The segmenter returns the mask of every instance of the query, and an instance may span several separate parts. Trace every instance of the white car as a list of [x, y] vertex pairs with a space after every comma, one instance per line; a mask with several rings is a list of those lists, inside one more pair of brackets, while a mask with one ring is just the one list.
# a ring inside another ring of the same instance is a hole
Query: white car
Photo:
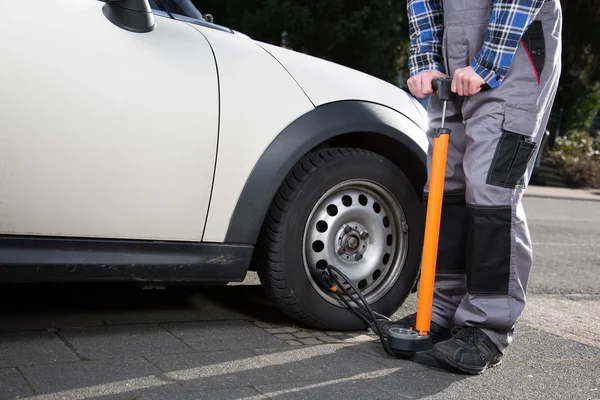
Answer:
[[262, 42], [210, 22], [187, 0], [20, 0], [0, 2], [0, 281], [121, 282], [197, 282], [209, 284], [244, 281], [248, 271], [256, 271], [278, 307], [302, 323], [322, 329], [354, 329], [364, 326], [319, 280], [318, 271], [331, 264], [341, 269], [361, 290], [375, 311], [390, 316], [413, 290], [419, 272], [424, 221], [421, 194], [426, 181], [427, 121], [423, 107], [407, 93], [392, 84], [339, 65]]

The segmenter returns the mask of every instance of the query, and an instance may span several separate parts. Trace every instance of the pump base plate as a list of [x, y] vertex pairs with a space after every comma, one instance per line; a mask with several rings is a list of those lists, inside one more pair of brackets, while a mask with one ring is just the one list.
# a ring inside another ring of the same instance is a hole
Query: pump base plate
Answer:
[[414, 362], [436, 368], [441, 368], [432, 354], [433, 344], [430, 335], [420, 335], [417, 331], [394, 327], [389, 330], [387, 339], [390, 347], [394, 353], [405, 358], [407, 358]]

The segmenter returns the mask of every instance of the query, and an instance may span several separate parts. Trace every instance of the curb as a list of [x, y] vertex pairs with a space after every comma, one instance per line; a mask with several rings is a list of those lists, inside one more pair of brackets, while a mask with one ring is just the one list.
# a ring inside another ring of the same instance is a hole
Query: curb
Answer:
[[525, 192], [524, 197], [529, 198], [540, 198], [545, 199], [562, 200], [577, 201], [596, 202], [600, 202], [600, 195], [598, 198], [594, 198], [578, 196], [573, 196], [555, 195], [547, 194], [529, 193]]

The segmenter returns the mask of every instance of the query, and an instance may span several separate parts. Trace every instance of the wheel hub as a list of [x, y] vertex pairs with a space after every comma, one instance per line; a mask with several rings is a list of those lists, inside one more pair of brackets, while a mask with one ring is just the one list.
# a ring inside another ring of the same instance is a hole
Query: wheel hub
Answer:
[[364, 256], [368, 249], [369, 244], [368, 239], [369, 235], [367, 230], [358, 222], [352, 222], [345, 225], [338, 234], [336, 247], [338, 256], [347, 261], [360, 261]]
[[[317, 202], [305, 226], [303, 247], [306, 272], [312, 281], [308, 268], [324, 269], [329, 265], [335, 266], [357, 286], [370, 303], [378, 300], [392, 287], [401, 271], [407, 249], [406, 245], [408, 228], [400, 206], [395, 198], [384, 188], [370, 181], [352, 180], [340, 184], [329, 191]], [[341, 304], [338, 298], [324, 291], [312, 280], [313, 287], [323, 298], [334, 304]], [[342, 281], [344, 287], [348, 289], [351, 285]]]
[[360, 239], [353, 235], [350, 235], [352, 236], [346, 238], [344, 244], [346, 251], [353, 252], [359, 247], [360, 243]]

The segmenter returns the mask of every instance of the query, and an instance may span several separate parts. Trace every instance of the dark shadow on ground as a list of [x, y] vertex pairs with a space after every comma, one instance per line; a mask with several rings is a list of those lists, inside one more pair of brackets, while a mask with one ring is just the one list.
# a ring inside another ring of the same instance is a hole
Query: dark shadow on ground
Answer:
[[[68, 325], [78, 325], [77, 317], [81, 317], [81, 326], [93, 325], [92, 319], [98, 319], [99, 324], [153, 323], [159, 322], [246, 319], [278, 324], [293, 323], [291, 319], [280, 311], [266, 296], [260, 285], [206, 286], [170, 286], [165, 290], [143, 290], [134, 284], [0, 284], [0, 330], [10, 330], [9, 320], [17, 318], [22, 322], [29, 318], [31, 329], [62, 328], [60, 321], [68, 317]], [[25, 329], [22, 323], [14, 330]], [[40, 320], [38, 324], [33, 323], [36, 319]]]
[[260, 285], [241, 285], [237, 286], [206, 287], [201, 290], [202, 294], [216, 303], [230, 310], [234, 310], [251, 319], [274, 324], [297, 323], [278, 309], [274, 303], [269, 299]]

